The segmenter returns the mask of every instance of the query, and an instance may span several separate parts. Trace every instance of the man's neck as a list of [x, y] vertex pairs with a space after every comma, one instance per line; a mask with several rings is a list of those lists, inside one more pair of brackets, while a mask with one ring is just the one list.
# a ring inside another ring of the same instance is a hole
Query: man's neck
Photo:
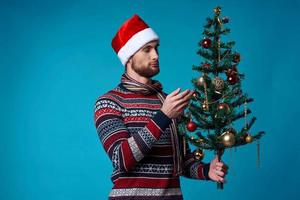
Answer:
[[131, 69], [128, 69], [126, 72], [128, 76], [137, 81], [144, 84], [148, 84], [151, 83], [151, 79], [146, 77], [141, 76]]

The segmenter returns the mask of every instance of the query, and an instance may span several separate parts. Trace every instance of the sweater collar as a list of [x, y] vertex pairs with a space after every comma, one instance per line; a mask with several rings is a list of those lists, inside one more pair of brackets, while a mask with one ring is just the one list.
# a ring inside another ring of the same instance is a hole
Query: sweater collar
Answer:
[[126, 89], [135, 93], [143, 94], [148, 95], [156, 94], [158, 93], [162, 93], [162, 86], [160, 82], [156, 80], [151, 80], [151, 83], [149, 84], [144, 84], [137, 81], [132, 78], [126, 73], [124, 73], [121, 78], [121, 82], [122, 86], [126, 88]]

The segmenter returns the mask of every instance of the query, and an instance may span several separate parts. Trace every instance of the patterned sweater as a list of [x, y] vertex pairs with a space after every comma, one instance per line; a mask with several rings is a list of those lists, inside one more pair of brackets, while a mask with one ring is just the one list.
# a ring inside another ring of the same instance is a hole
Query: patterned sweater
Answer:
[[[169, 126], [171, 121], [160, 109], [162, 104], [156, 95], [146, 95], [132, 92], [123, 87], [121, 83], [114, 89], [98, 98], [95, 104], [94, 115], [94, 120], [98, 135], [105, 150], [112, 162], [113, 168], [111, 179], [114, 185], [109, 195], [109, 199], [114, 200], [126, 200], [130, 199], [141, 200], [178, 200], [183, 199], [180, 187], [179, 177], [173, 173], [174, 168], [173, 159], [173, 153]], [[205, 164], [194, 160], [192, 153], [188, 151], [182, 162], [183, 166], [183, 176], [190, 178], [208, 180], [208, 174], [209, 164]]]

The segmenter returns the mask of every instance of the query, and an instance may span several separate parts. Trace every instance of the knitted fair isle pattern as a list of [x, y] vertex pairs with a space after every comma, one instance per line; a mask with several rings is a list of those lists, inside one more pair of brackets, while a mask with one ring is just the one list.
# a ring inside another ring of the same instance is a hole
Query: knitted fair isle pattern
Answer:
[[[159, 200], [177, 200], [182, 199], [182, 194], [180, 188], [179, 177], [174, 175], [173, 153], [169, 126], [171, 121], [160, 109], [162, 105], [160, 101], [156, 95], [147, 95], [131, 92], [120, 85], [97, 99], [95, 104], [94, 113], [94, 122], [101, 142], [112, 163], [113, 169], [111, 179], [114, 185], [109, 195], [109, 199], [114, 200], [125, 200], [130, 199], [141, 200], [150, 200], [154, 199]], [[189, 151], [184, 158], [183, 167], [183, 175], [188, 178], [208, 180], [208, 173], [209, 165], [195, 160]]]

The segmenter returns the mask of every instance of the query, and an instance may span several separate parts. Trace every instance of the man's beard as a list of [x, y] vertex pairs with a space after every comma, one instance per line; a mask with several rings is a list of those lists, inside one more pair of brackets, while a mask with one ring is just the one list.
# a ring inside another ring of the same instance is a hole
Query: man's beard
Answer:
[[160, 72], [159, 66], [155, 67], [149, 66], [137, 66], [133, 61], [132, 66], [132, 68], [135, 72], [141, 76], [148, 78], [151, 78], [156, 75]]

